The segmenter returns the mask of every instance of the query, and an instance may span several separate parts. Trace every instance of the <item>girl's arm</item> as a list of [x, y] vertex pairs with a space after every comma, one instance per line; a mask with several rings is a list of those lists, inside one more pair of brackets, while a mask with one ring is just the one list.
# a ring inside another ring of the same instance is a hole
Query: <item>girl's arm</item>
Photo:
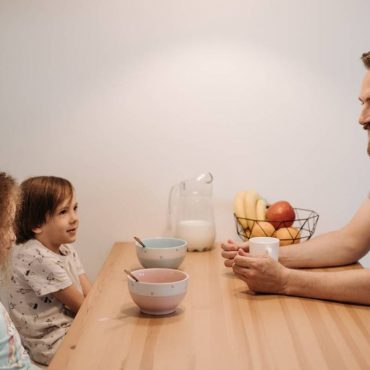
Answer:
[[71, 285], [71, 286], [53, 293], [53, 296], [65, 305], [72, 311], [75, 313], [77, 313], [84, 300], [84, 297], [80, 292], [75, 286], [76, 285]]
[[83, 292], [84, 297], [86, 297], [91, 287], [91, 284], [86, 273], [82, 273], [84, 274], [79, 275], [79, 278], [80, 282]]

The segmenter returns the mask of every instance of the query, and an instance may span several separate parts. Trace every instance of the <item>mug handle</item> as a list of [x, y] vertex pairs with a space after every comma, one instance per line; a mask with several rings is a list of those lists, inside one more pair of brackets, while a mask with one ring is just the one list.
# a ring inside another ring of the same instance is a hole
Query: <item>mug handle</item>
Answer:
[[273, 258], [273, 252], [272, 248], [268, 246], [267, 248], [266, 246], [266, 250], [269, 256]]
[[276, 260], [275, 256], [274, 255], [274, 251], [272, 247], [268, 246], [267, 245], [266, 250], [268, 254], [272, 259]]

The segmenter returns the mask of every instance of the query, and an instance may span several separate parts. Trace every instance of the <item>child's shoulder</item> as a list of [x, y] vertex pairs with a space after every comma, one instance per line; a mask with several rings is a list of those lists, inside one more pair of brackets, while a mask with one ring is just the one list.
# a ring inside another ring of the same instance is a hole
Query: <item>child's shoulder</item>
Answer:
[[44, 258], [53, 258], [54, 253], [45, 247], [38, 241], [34, 239], [32, 239], [23, 244], [17, 245], [14, 247], [13, 254], [13, 258], [18, 259], [36, 259], [41, 257]]
[[62, 244], [59, 249], [61, 254], [67, 256], [65, 255], [70, 255], [77, 254], [76, 248], [71, 244]]

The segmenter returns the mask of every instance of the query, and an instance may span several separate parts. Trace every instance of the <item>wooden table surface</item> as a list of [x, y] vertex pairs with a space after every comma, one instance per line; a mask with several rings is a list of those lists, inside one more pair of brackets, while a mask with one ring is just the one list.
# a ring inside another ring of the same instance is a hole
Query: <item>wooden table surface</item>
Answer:
[[370, 307], [309, 299], [272, 295], [254, 295], [249, 292], [245, 283], [235, 277], [230, 270], [224, 267], [219, 247], [207, 252], [189, 252], [180, 268], [190, 274], [190, 280], [187, 294], [175, 313], [164, 317], [158, 317], [141, 314], [129, 295], [124, 268], [131, 269], [141, 268], [137, 260], [133, 243], [115, 243], [98, 277], [49, 368], [59, 370], [98, 370], [141, 369], [170, 370], [195, 369], [199, 370], [294, 369], [370, 369]]

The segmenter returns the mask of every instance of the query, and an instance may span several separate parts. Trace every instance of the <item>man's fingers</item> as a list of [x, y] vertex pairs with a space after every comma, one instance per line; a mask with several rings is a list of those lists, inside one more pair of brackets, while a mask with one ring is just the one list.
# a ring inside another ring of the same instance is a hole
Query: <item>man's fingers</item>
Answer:
[[220, 254], [222, 254], [222, 257], [229, 259], [234, 259], [235, 255], [236, 257], [237, 252], [233, 251], [229, 252], [228, 251], [224, 251]]
[[249, 249], [249, 242], [247, 241], [248, 242], [243, 242], [243, 243], [239, 245], [239, 247], [246, 251], [250, 250]]
[[240, 279], [246, 282], [247, 282], [245, 277], [244, 275], [234, 271], [235, 276]]
[[227, 259], [224, 261], [224, 265], [227, 267], [233, 267], [234, 263], [234, 260], [232, 259]]
[[222, 247], [223, 251], [231, 251], [236, 252], [240, 249], [238, 247], [234, 246], [224, 246], [226, 247]]
[[237, 254], [234, 259], [235, 264], [242, 267], [251, 267], [256, 260], [256, 258], [254, 257], [250, 257], [250, 254], [242, 255]]
[[228, 251], [236, 251], [240, 248], [235, 244], [222, 244], [221, 246], [223, 250]]
[[244, 256], [248, 256], [249, 255], [245, 250], [241, 249], [239, 249], [238, 252], [239, 255]]

